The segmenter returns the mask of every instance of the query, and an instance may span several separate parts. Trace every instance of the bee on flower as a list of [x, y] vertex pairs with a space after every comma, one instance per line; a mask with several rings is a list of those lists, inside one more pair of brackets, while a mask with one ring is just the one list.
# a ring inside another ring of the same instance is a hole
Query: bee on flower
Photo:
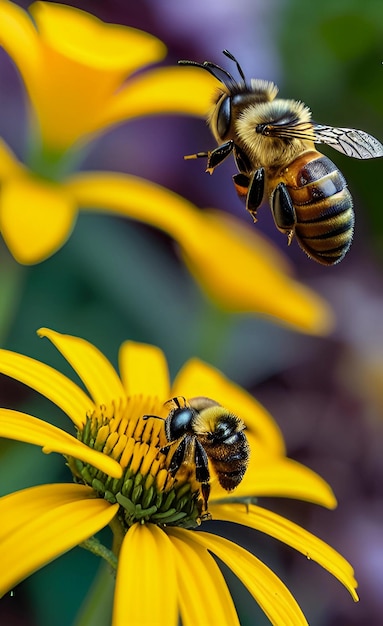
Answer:
[[[275, 573], [247, 550], [217, 533], [208, 518], [230, 522], [271, 535], [303, 553], [333, 574], [357, 601], [354, 573], [347, 561], [327, 544], [294, 523], [256, 504], [256, 497], [268, 494], [300, 498], [332, 509], [336, 504], [331, 488], [316, 473], [286, 457], [282, 436], [273, 419], [256, 400], [213, 368], [195, 358], [185, 363], [171, 384], [164, 354], [155, 346], [127, 341], [119, 351], [120, 376], [100, 351], [83, 339], [41, 328], [39, 335], [48, 338], [67, 360], [84, 384], [86, 391], [52, 367], [24, 355], [0, 349], [0, 372], [25, 384], [55, 403], [70, 419], [76, 431], [74, 436], [36, 417], [11, 409], [0, 409], [0, 436], [41, 446], [44, 453], [62, 453], [75, 481], [62, 484], [47, 483], [0, 497], [0, 557], [3, 565], [0, 575], [0, 594], [6, 593], [33, 572], [76, 545], [82, 545], [105, 557], [117, 572], [112, 625], [152, 623], [155, 603], [146, 601], [149, 596], [160, 601], [166, 588], [166, 602], [161, 602], [155, 623], [165, 626], [176, 626], [180, 615], [183, 623], [198, 625], [217, 623], [227, 626], [240, 625], [231, 593], [212, 554], [223, 560], [248, 589], [274, 626], [308, 625], [298, 603]], [[100, 545], [94, 535], [108, 524], [113, 534], [113, 550]], [[229, 452], [221, 463], [212, 445], [218, 433]], [[202, 460], [199, 470], [196, 448]], [[188, 471], [181, 471], [185, 461]]]

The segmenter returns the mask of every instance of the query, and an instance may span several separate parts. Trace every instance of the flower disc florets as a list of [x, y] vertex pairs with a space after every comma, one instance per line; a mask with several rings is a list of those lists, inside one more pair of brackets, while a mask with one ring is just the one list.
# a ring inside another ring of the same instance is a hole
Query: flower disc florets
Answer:
[[179, 479], [168, 472], [168, 453], [161, 450], [166, 442], [162, 420], [144, 420], [144, 414], [161, 415], [163, 408], [160, 402], [156, 399], [140, 396], [131, 396], [119, 402], [101, 406], [86, 417], [83, 429], [78, 431], [78, 438], [88, 446], [113, 458], [120, 463], [124, 471], [120, 479], [113, 478], [92, 466], [72, 457], [68, 458], [68, 464], [76, 480], [92, 487], [99, 496], [104, 498], [113, 504], [118, 502], [120, 506], [119, 517], [124, 527], [128, 528], [137, 522], [149, 522], [164, 525], [175, 525], [190, 529], [199, 525], [202, 506], [198, 485], [186, 477]]

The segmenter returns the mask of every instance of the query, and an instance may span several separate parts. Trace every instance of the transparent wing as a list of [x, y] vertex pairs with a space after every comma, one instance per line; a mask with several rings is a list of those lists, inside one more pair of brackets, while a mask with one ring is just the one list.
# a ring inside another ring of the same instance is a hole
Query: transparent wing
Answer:
[[313, 128], [315, 136], [314, 143], [323, 143], [332, 147], [347, 156], [359, 159], [367, 159], [383, 157], [383, 145], [377, 139], [365, 132], [360, 130], [345, 128], [339, 128], [317, 124], [313, 124]]

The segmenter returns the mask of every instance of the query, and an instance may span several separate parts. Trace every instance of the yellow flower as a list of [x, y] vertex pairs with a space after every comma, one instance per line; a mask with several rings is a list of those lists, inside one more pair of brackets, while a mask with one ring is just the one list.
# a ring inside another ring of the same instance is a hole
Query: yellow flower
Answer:
[[33, 22], [25, 11], [7, 0], [0, 0], [0, 44], [12, 58], [23, 80], [30, 102], [30, 131], [32, 148], [24, 163], [19, 162], [8, 146], [0, 139], [0, 229], [9, 249], [18, 261], [25, 264], [36, 263], [48, 257], [63, 245], [70, 235], [79, 210], [108, 212], [145, 222], [167, 232], [180, 246], [185, 262], [203, 289], [223, 308], [229, 311], [266, 314], [305, 332], [323, 334], [333, 325], [331, 312], [321, 298], [292, 278], [285, 260], [253, 230], [251, 234], [233, 218], [226, 218], [213, 212], [202, 212], [181, 197], [148, 181], [130, 175], [75, 171], [82, 157], [84, 145], [113, 124], [139, 116], [172, 113], [206, 116], [217, 81], [208, 74], [193, 68], [176, 67], [146, 68], [164, 57], [166, 51], [162, 42], [147, 33], [131, 28], [103, 23], [95, 17], [75, 8], [48, 2], [36, 2], [30, 6]]
[[[34, 22], [23, 10], [7, 0], [0, 0], [0, 42], [17, 66], [27, 90], [38, 124], [42, 142], [49, 152], [64, 152], [76, 142], [89, 140], [89, 136], [125, 119], [164, 112], [185, 113], [196, 115], [203, 115], [208, 105], [209, 88], [214, 82], [210, 78], [199, 80], [196, 72], [189, 80], [187, 72], [180, 72], [175, 67], [149, 70], [142, 74], [131, 77], [135, 72], [148, 65], [161, 61], [166, 54], [166, 48], [162, 42], [148, 33], [129, 27], [104, 23], [95, 17], [79, 9], [49, 2], [34, 2], [29, 9]], [[190, 90], [194, 86], [200, 93], [199, 98], [190, 98]], [[129, 83], [123, 84], [129, 76]]]
[[113, 619], [113, 626], [144, 624], [176, 626], [180, 614], [184, 626], [194, 626], [217, 623], [223, 626], [234, 626], [239, 623], [232, 597], [212, 553], [225, 563], [245, 585], [275, 626], [303, 626], [307, 623], [296, 601], [278, 577], [261, 561], [240, 546], [217, 534], [201, 512], [200, 486], [192, 473], [172, 474], [169, 470], [163, 419], [142, 419], [148, 415], [166, 416], [165, 402], [175, 396], [212, 398], [245, 420], [251, 452], [249, 467], [240, 486], [230, 495], [219, 486], [212, 472], [209, 510], [214, 519], [240, 524], [268, 534], [299, 550], [305, 556], [319, 563], [341, 581], [356, 601], [356, 584], [351, 566], [331, 547], [295, 524], [255, 504], [256, 496], [275, 495], [304, 499], [331, 508], [336, 504], [330, 487], [314, 472], [286, 457], [281, 434], [271, 417], [252, 397], [216, 370], [196, 359], [187, 361], [171, 385], [164, 355], [157, 347], [126, 341], [119, 352], [120, 376], [96, 347], [81, 339], [42, 328], [39, 334], [50, 339], [79, 376], [87, 392], [56, 370], [26, 356], [4, 350], [0, 350], [0, 371], [30, 386], [60, 407], [72, 421], [77, 432], [75, 437], [31, 415], [8, 409], [0, 409], [0, 436], [40, 445], [45, 453], [58, 452], [65, 456], [77, 484], [46, 484], [7, 495], [0, 499], [0, 553], [1, 557], [0, 590], [1, 595], [42, 566], [78, 544], [91, 545], [93, 535], [109, 523], [114, 535], [113, 551], [117, 566]]
[[[8, 0], [0, 0], [0, 44], [12, 58], [21, 76], [30, 99], [30, 131], [34, 144], [25, 165], [19, 163], [5, 143], [0, 143], [0, 178], [2, 183], [1, 230], [8, 245], [17, 260], [23, 263], [34, 263], [47, 257], [65, 242], [73, 227], [78, 208], [76, 197], [66, 191], [61, 184], [81, 159], [83, 146], [98, 133], [118, 122], [138, 116], [166, 113], [203, 115], [207, 108], [212, 79], [202, 80], [195, 74], [189, 79], [187, 72], [179, 72], [177, 68], [157, 68], [134, 76], [136, 71], [148, 65], [162, 60], [166, 52], [164, 44], [151, 35], [133, 28], [106, 24], [91, 15], [72, 7], [46, 2], [36, 2], [30, 8], [34, 23], [27, 13]], [[190, 88], [195, 88], [199, 98], [190, 98]]]

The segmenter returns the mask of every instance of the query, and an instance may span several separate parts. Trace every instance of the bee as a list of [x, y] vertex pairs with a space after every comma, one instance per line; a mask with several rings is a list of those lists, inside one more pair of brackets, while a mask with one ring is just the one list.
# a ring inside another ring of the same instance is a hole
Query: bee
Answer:
[[315, 123], [312, 119], [310, 109], [301, 101], [277, 99], [278, 88], [274, 83], [253, 78], [248, 83], [238, 60], [228, 51], [224, 49], [223, 54], [235, 63], [240, 77], [239, 82], [225, 69], [211, 62], [200, 63], [182, 60], [179, 64], [196, 66], [206, 70], [221, 82], [221, 86], [208, 122], [219, 147], [209, 151], [186, 156], [185, 159], [207, 157], [207, 172], [212, 173], [232, 152], [238, 171], [233, 180], [238, 196], [243, 200], [254, 221], [257, 221], [257, 210], [264, 197], [268, 198], [277, 230], [287, 235], [288, 246], [295, 236], [298, 243], [308, 256], [323, 265], [333, 265], [342, 260], [351, 245], [354, 227], [353, 202], [344, 177], [332, 161], [315, 149], [315, 144], [325, 144], [348, 156], [360, 159], [383, 157], [383, 146], [377, 139], [361, 130], [333, 127]]
[[[196, 481], [200, 483], [203, 501], [203, 512], [207, 513], [210, 490], [210, 481], [209, 460], [216, 473], [219, 483], [227, 491], [232, 491], [241, 481], [246, 471], [249, 459], [249, 446], [244, 432], [245, 424], [241, 419], [211, 399], [204, 397], [193, 398], [189, 402], [182, 396], [172, 398], [168, 403], [172, 408], [165, 420], [165, 433], [168, 443], [162, 447], [161, 452], [165, 452], [174, 447], [168, 470], [173, 477], [182, 470], [195, 475]], [[157, 417], [148, 415], [143, 418]]]

